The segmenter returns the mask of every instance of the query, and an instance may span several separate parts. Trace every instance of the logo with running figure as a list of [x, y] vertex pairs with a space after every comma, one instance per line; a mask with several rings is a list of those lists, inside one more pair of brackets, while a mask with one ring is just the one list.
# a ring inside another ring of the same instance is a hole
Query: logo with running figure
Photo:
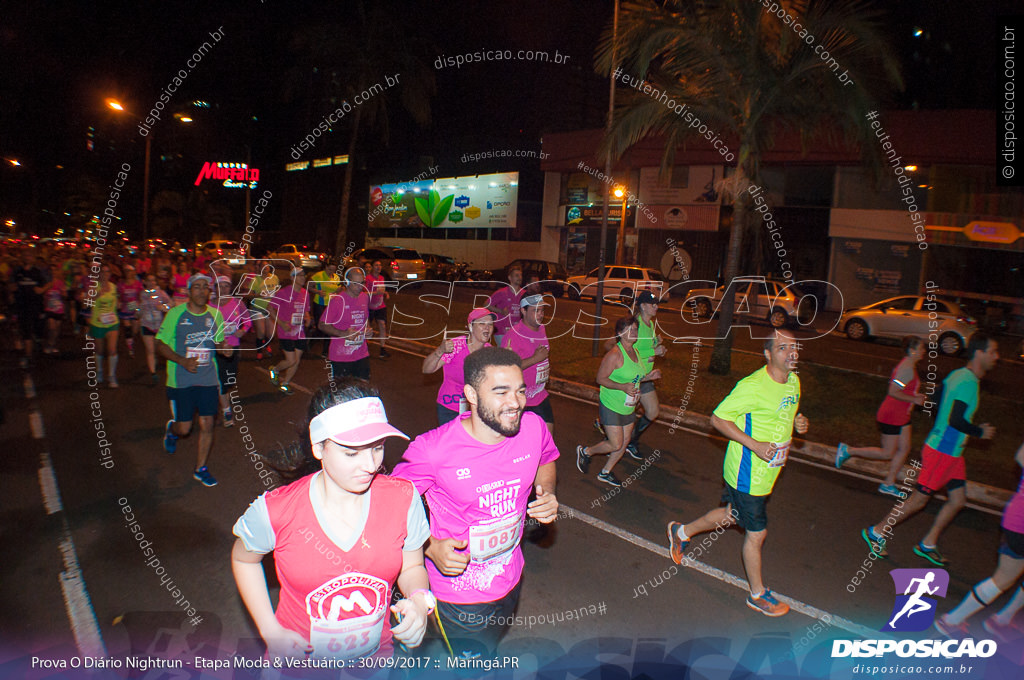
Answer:
[[932, 626], [936, 612], [937, 600], [932, 597], [945, 597], [949, 582], [948, 572], [943, 569], [894, 569], [889, 572], [893, 579], [896, 593], [894, 606], [889, 621], [881, 630], [887, 632], [895, 631], [904, 632], [922, 632]]

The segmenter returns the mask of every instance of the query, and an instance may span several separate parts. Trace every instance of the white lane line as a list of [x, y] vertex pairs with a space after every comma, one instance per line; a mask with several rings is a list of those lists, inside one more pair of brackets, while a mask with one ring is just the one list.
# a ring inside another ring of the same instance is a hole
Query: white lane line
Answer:
[[[559, 506], [566, 508], [574, 519], [579, 519], [594, 527], [666, 559], [672, 559], [667, 548], [569, 506]], [[792, 609], [809, 617], [820, 620], [864, 638], [874, 639], [879, 637], [879, 632], [789, 597], [773, 592], [779, 599], [789, 605]], [[681, 565], [691, 568], [744, 591], [748, 593], [749, 587], [747, 581], [720, 569], [711, 566], [699, 561], [686, 558]]]
[[34, 439], [43, 439], [45, 436], [45, 430], [40, 412], [36, 410], [32, 410], [29, 414], [29, 420], [32, 433]]
[[23, 382], [25, 394], [28, 399], [33, 399], [37, 396], [34, 388], [34, 384], [30, 377], [27, 373]]
[[48, 515], [57, 513], [63, 510], [62, 504], [54, 472], [52, 466], [52, 462], [48, 453], [45, 452], [40, 455], [39, 481], [45, 507]]

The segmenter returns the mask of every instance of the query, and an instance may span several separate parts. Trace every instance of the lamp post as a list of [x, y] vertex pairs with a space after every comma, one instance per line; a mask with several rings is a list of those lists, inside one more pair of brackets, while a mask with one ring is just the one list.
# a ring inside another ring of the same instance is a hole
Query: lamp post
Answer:
[[[148, 226], [149, 204], [150, 180], [150, 165], [151, 153], [152, 131], [145, 136], [144, 176], [143, 199], [142, 232], [142, 239], [144, 243], [148, 240]], [[127, 111], [121, 103], [115, 99], [106, 99], [107, 107], [118, 112], [127, 114], [141, 120], [138, 116]]]
[[628, 195], [627, 187], [623, 185], [619, 185], [614, 188], [613, 195], [622, 200], [620, 217], [617, 234], [616, 251], [616, 264], [622, 265], [625, 264], [625, 226]]
[[[599, 249], [599, 267], [595, 308], [595, 316], [598, 322], [602, 317], [604, 282], [606, 271], [606, 246], [610, 197], [609, 186], [605, 182]], [[617, 35], [619, 11], [619, 0], [615, 0], [613, 18], [612, 69], [609, 78], [609, 97], [606, 124], [606, 136], [610, 137], [613, 123], [615, 87], [616, 87], [614, 74], [617, 69]], [[592, 356], [597, 357], [600, 352], [600, 326], [595, 321], [592, 348]], [[612, 153], [609, 145], [605, 160], [605, 177], [612, 177]]]

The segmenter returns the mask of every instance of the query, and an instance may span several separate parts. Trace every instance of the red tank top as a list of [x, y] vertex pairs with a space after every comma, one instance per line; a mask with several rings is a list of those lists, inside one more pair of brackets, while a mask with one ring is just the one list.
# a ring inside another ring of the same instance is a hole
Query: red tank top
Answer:
[[313, 644], [315, 657], [356, 658], [370, 655], [391, 656], [393, 650], [389, 607], [392, 587], [401, 571], [404, 544], [407, 534], [407, 511], [415, 490], [413, 483], [379, 474], [372, 483], [370, 505], [364, 529], [349, 551], [345, 551], [325, 534], [314, 512], [309, 496], [313, 474], [268, 493], [265, 500], [276, 539], [274, 554], [281, 591], [276, 616], [282, 626], [300, 633]]
[[[899, 400], [887, 394], [876, 414], [877, 421], [881, 423], [896, 426], [903, 426], [909, 423], [912, 410], [914, 406], [913, 402]], [[915, 370], [913, 379], [902, 389], [902, 393], [908, 396], [914, 395], [920, 382]], [[896, 365], [890, 376], [890, 382], [894, 380], [900, 364]]]

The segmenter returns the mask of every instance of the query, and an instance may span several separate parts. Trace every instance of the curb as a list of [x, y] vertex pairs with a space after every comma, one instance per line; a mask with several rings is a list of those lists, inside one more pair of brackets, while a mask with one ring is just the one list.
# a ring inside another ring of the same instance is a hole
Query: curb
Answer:
[[[974, 482], [967, 481], [967, 502], [981, 508], [1001, 513], [1015, 492]], [[819, 464], [834, 469], [836, 447], [818, 442], [802, 440], [802, 444], [791, 448], [791, 455], [800, 460]], [[599, 391], [597, 387], [571, 381], [551, 375], [548, 382], [548, 391], [557, 394], [574, 398], [597, 405]], [[685, 412], [671, 419], [659, 414], [656, 422], [667, 427], [672, 431], [678, 428], [686, 428], [709, 434], [718, 435], [707, 415]], [[882, 481], [887, 470], [887, 464], [851, 459], [844, 464], [843, 469], [858, 472], [878, 482]], [[390, 337], [388, 343], [416, 354], [424, 356], [435, 348], [423, 343]], [[897, 479], [906, 479], [909, 466], [904, 466]]]

